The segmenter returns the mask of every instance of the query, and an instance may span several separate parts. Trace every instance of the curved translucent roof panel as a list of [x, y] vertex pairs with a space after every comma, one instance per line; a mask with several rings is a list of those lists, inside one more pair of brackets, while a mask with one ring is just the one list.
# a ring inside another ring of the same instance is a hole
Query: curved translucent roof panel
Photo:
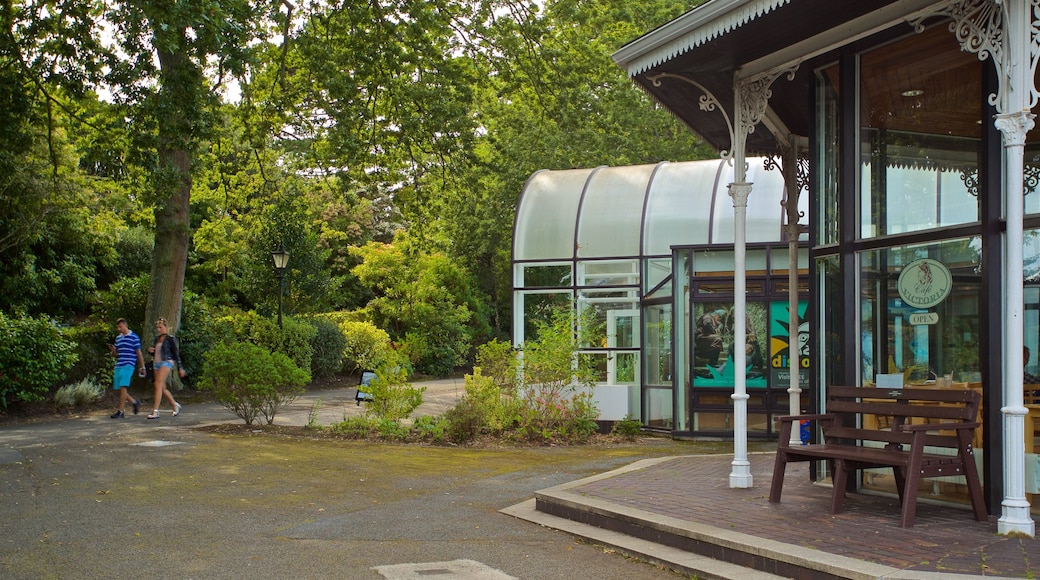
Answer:
[[522, 260], [561, 259], [572, 259], [574, 252], [574, 231], [579, 206], [584, 186], [594, 169], [580, 169], [561, 171], [538, 171], [530, 177], [522, 191], [516, 212], [514, 227], [514, 258]]
[[[532, 175], [521, 193], [514, 228], [514, 261], [641, 257], [670, 255], [672, 245], [733, 244], [734, 211], [727, 187], [733, 180], [733, 168], [721, 159], [622, 167], [568, 170], [543, 170]], [[782, 242], [783, 209], [783, 178], [779, 170], [764, 170], [762, 158], [749, 158], [747, 180], [753, 183], [747, 210], [747, 242]], [[801, 195], [799, 206], [803, 212], [807, 211], [808, 195]]]
[[645, 198], [654, 166], [650, 165], [613, 167], [599, 169], [590, 176], [581, 205], [581, 218], [578, 222], [577, 241], [577, 258], [604, 258], [636, 256], [640, 255], [640, 228], [631, 226], [640, 223]]

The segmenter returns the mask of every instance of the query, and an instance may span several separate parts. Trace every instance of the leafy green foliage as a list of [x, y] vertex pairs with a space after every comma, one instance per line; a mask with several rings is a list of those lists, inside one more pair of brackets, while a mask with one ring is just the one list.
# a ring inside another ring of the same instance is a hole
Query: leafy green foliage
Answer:
[[415, 419], [410, 430], [415, 437], [422, 441], [427, 441], [435, 443], [439, 443], [446, 440], [449, 427], [449, 421], [442, 417], [422, 416]]
[[365, 307], [365, 311], [376, 325], [386, 329], [392, 338], [403, 343], [403, 348], [417, 371], [445, 377], [466, 360], [472, 340], [487, 333], [487, 324], [479, 315], [481, 307], [473, 291], [470, 277], [466, 270], [440, 253], [427, 254], [419, 250], [407, 235], [399, 234], [393, 244], [370, 243], [354, 251], [362, 258], [362, 263], [353, 270], [363, 284], [370, 288], [375, 296]]
[[65, 332], [52, 321], [46, 318], [16, 317], [7, 316], [0, 312], [0, 364], [0, 407], [6, 408], [11, 401], [28, 402], [42, 400], [52, 387], [61, 380], [76, 361], [75, 344], [65, 336]]
[[378, 434], [378, 426], [381, 422], [379, 418], [361, 415], [350, 417], [345, 417], [343, 421], [335, 423], [328, 428], [333, 433], [354, 439], [366, 439]]
[[626, 416], [623, 420], [615, 422], [611, 430], [611, 433], [630, 441], [634, 440], [642, 433], [642, 423], [637, 419], [635, 419], [630, 416]]
[[283, 327], [279, 328], [276, 320], [263, 317], [251, 311], [244, 313], [237, 313], [220, 317], [217, 321], [214, 333], [215, 341], [238, 342], [246, 342], [260, 346], [270, 351], [285, 354], [300, 368], [310, 369], [313, 353], [311, 342], [317, 331], [315, 327], [301, 320], [289, 317], [283, 317]]
[[65, 373], [65, 380], [74, 381], [90, 379], [102, 384], [110, 382], [114, 368], [115, 359], [109, 351], [108, 345], [113, 343], [116, 333], [113, 319], [106, 324], [102, 322], [71, 327], [65, 331], [66, 338], [75, 344], [76, 363]]
[[374, 369], [384, 365], [391, 355], [392, 351], [392, 345], [389, 335], [383, 330], [368, 322], [346, 320], [339, 323], [339, 327], [345, 338], [345, 344], [343, 354], [343, 369], [352, 373], [359, 370]]
[[103, 395], [103, 387], [94, 382], [92, 378], [85, 378], [75, 383], [63, 386], [56, 391], [53, 398], [54, 402], [57, 407], [69, 407], [73, 408], [86, 406], [100, 400]]
[[559, 438], [574, 441], [585, 441], [596, 431], [598, 412], [592, 401], [592, 369], [586, 368], [578, 356], [570, 309], [561, 309], [553, 312], [548, 322], [541, 322], [536, 339], [524, 344], [522, 365], [517, 365], [518, 353], [504, 343], [494, 341], [478, 349], [478, 363], [492, 369], [492, 374], [484, 376], [482, 366], [476, 366], [472, 375], [466, 375], [465, 397], [445, 415], [452, 423], [449, 433], [453, 441], [464, 441], [483, 433], [510, 434], [524, 440], [547, 441]]
[[376, 377], [372, 382], [368, 390], [373, 399], [367, 403], [367, 409], [366, 413], [381, 420], [397, 421], [408, 417], [423, 402], [422, 394], [426, 391], [425, 387], [413, 387], [407, 383], [408, 373], [406, 367], [392, 359], [376, 370]]
[[296, 366], [287, 356], [250, 343], [222, 343], [215, 346], [205, 357], [204, 373], [199, 385], [201, 389], [210, 391], [223, 406], [250, 425], [261, 416], [271, 425], [278, 410], [290, 403], [304, 391], [304, 387], [310, 379], [308, 372]]
[[312, 352], [311, 367], [311, 374], [314, 379], [331, 377], [339, 372], [343, 364], [343, 355], [346, 345], [346, 338], [341, 331], [339, 326], [327, 318], [321, 317], [311, 317], [303, 320], [314, 327], [315, 331], [310, 342]]

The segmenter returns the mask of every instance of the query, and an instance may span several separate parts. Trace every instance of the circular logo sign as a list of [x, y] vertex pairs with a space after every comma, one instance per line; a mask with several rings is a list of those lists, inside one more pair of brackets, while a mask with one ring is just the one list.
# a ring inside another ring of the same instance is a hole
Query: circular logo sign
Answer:
[[933, 259], [926, 258], [916, 260], [904, 267], [898, 278], [897, 285], [899, 295], [906, 304], [918, 308], [929, 308], [942, 302], [949, 294], [952, 288], [952, 276], [949, 270], [940, 262]]

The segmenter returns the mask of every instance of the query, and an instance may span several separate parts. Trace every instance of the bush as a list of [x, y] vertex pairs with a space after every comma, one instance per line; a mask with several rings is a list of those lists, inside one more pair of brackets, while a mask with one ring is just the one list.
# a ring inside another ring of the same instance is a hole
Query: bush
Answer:
[[476, 366], [480, 367], [484, 376], [491, 378], [498, 387], [508, 393], [515, 393], [519, 378], [519, 360], [516, 352], [508, 342], [494, 339], [477, 347], [476, 360]]
[[369, 370], [377, 368], [385, 364], [392, 351], [390, 336], [383, 330], [368, 322], [361, 322], [350, 320], [339, 322], [339, 327], [345, 339], [342, 366], [343, 370], [351, 373], [361, 370]]
[[627, 440], [631, 441], [641, 434], [642, 430], [642, 425], [640, 421], [635, 419], [630, 416], [626, 416], [622, 421], [615, 422], [611, 430], [611, 434], [619, 436]]
[[333, 377], [341, 370], [346, 343], [346, 339], [339, 326], [327, 318], [321, 317], [313, 317], [305, 321], [316, 330], [310, 341], [312, 355], [310, 368], [313, 379]]
[[347, 418], [340, 422], [333, 424], [329, 428], [332, 432], [349, 438], [358, 439], [365, 439], [378, 432], [379, 420], [373, 417], [361, 416], [356, 416]]
[[65, 332], [49, 319], [25, 317], [13, 318], [0, 313], [0, 367], [0, 407], [6, 409], [10, 402], [16, 400], [26, 402], [42, 400], [54, 385], [63, 379], [66, 373], [76, 362], [75, 344], [65, 336]]
[[276, 320], [262, 317], [254, 311], [222, 317], [217, 324], [223, 327], [219, 329], [215, 336], [226, 342], [246, 342], [263, 347], [269, 351], [285, 354], [301, 369], [310, 369], [313, 354], [311, 340], [317, 331], [313, 326], [295, 318], [283, 317], [283, 327], [279, 328]]
[[390, 441], [403, 441], [408, 438], [409, 430], [396, 420], [387, 418], [377, 420], [377, 429], [380, 437], [385, 440]]
[[268, 425], [272, 423], [278, 410], [291, 402], [304, 391], [304, 387], [310, 380], [308, 372], [298, 367], [284, 354], [270, 351], [255, 344], [237, 342], [218, 344], [206, 355], [203, 376], [199, 385], [201, 389], [211, 391], [218, 402], [250, 425], [262, 414]]
[[479, 435], [485, 422], [483, 411], [475, 401], [468, 397], [464, 397], [457, 403], [445, 412], [444, 417], [448, 422], [447, 437], [451, 442], [462, 443], [473, 440]]
[[590, 389], [593, 375], [586, 360], [576, 356], [577, 348], [572, 334], [570, 312], [563, 310], [554, 314], [550, 322], [537, 325], [537, 339], [525, 344], [523, 364], [518, 366], [516, 353], [507, 344], [493, 340], [478, 349], [478, 363], [490, 365], [491, 374], [483, 375], [483, 366], [475, 366], [473, 374], [466, 376], [466, 393], [462, 400], [445, 415], [451, 420], [449, 435], [453, 441], [466, 441], [483, 432], [512, 433], [523, 439], [541, 441], [561, 438], [578, 442], [587, 440], [597, 429], [598, 410], [594, 406]]
[[147, 299], [150, 288], [150, 276], [147, 272], [132, 277], [122, 278], [111, 284], [108, 290], [100, 292], [100, 302], [94, 310], [92, 317], [110, 325], [114, 324], [115, 320], [121, 317], [127, 319], [131, 328], [141, 334], [140, 325], [150, 321], [145, 321]]
[[95, 323], [72, 327], [66, 330], [66, 337], [75, 343], [75, 352], [77, 356], [77, 361], [69, 370], [63, 379], [67, 382], [75, 382], [85, 379], [92, 379], [96, 382], [103, 383], [111, 379], [115, 361], [107, 346], [113, 343], [116, 333], [113, 320], [109, 323]]
[[[182, 306], [181, 321], [176, 335], [181, 353], [182, 362], [192, 380], [201, 379], [206, 355], [217, 343], [230, 339], [218, 325], [217, 307], [213, 306], [207, 298], [185, 290]], [[145, 345], [144, 350], [146, 354], [149, 345]]]
[[396, 363], [392, 357], [386, 364], [376, 370], [376, 377], [372, 380], [369, 391], [373, 399], [367, 403], [367, 414], [383, 420], [391, 420], [395, 421], [406, 418], [422, 403], [422, 395], [426, 387], [414, 388], [407, 383], [408, 371], [404, 365]]
[[88, 405], [100, 400], [103, 395], [103, 388], [99, 385], [89, 378], [84, 378], [78, 382], [61, 387], [54, 395], [54, 402], [57, 407], [79, 407]]
[[443, 442], [447, 435], [450, 423], [446, 418], [440, 417], [423, 416], [416, 419], [413, 424], [411, 430], [417, 439], [422, 441]]

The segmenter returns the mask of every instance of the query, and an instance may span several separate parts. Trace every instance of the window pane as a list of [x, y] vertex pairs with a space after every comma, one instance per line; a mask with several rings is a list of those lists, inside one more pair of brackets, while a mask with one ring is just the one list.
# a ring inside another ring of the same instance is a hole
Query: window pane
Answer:
[[[980, 331], [979, 324], [981, 277], [977, 270], [982, 250], [976, 239], [966, 238], [934, 244], [899, 247], [866, 252], [861, 255], [860, 281], [862, 298], [860, 319], [861, 331], [862, 375], [864, 384], [877, 384], [879, 375], [890, 375], [887, 379], [907, 384], [930, 384], [940, 377], [951, 376], [953, 381], [969, 383], [980, 380]], [[949, 284], [949, 295], [939, 303], [922, 307], [907, 302], [907, 284], [923, 289], [927, 285]], [[929, 263], [919, 262], [920, 258], [934, 260]]]
[[[694, 387], [709, 387], [730, 386], [734, 384], [735, 370], [733, 365], [734, 317], [732, 302], [711, 302], [694, 304]], [[767, 364], [765, 347], [767, 324], [767, 306], [760, 302], [748, 302], [746, 306], [746, 383], [748, 387], [766, 387]]]
[[522, 287], [530, 288], [549, 287], [570, 287], [572, 283], [571, 268], [571, 264], [559, 265], [525, 264], [523, 267]]
[[[939, 26], [864, 53], [860, 60], [861, 91], [860, 136], [861, 181], [860, 186], [860, 237], [867, 238], [975, 222], [979, 219], [977, 198], [967, 184], [977, 182], [978, 163], [981, 147], [982, 107], [982, 67], [976, 57], [948, 41], [949, 30]], [[926, 52], [930, 55], [927, 59], [908, 57]]]

